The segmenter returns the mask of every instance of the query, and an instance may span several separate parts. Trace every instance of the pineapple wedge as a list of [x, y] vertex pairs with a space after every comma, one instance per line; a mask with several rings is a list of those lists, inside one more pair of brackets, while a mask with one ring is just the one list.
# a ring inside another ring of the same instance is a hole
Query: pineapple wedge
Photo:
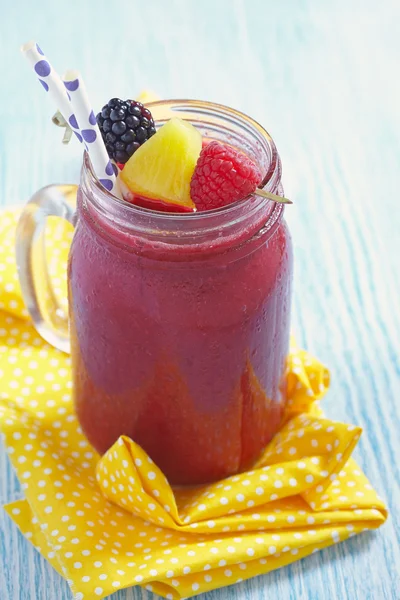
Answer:
[[202, 146], [202, 137], [199, 131], [187, 121], [174, 117], [165, 124], [133, 154], [120, 174], [122, 192], [128, 201], [138, 196], [178, 206], [189, 208], [196, 207], [190, 197], [190, 183]]

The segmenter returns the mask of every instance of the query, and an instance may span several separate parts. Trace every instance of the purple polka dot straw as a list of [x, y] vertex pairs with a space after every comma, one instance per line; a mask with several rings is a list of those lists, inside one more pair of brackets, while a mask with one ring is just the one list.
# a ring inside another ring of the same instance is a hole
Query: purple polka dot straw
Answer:
[[51, 96], [65, 120], [71, 127], [77, 138], [85, 147], [89, 154], [95, 174], [105, 189], [120, 197], [115, 176], [114, 170], [109, 168], [109, 158], [97, 125], [95, 117], [90, 105], [82, 79], [78, 72], [68, 72], [64, 82], [52, 66], [36, 42], [32, 41], [22, 45], [21, 51], [33, 69], [45, 91]]
[[66, 90], [60, 77], [54, 69], [38, 45], [34, 41], [30, 41], [22, 46], [21, 51], [33, 69], [45, 91], [52, 97], [57, 107], [67, 122], [69, 122], [74, 132], [80, 136], [80, 131], [74, 115], [72, 113], [71, 107]]
[[106, 189], [113, 192], [114, 194], [118, 194], [115, 175], [113, 170], [109, 168], [109, 158], [89, 100], [83, 80], [79, 72], [71, 70], [64, 75], [64, 84], [70, 95], [70, 102], [75, 116], [79, 124], [82, 137], [85, 143], [95, 172], [99, 180]]

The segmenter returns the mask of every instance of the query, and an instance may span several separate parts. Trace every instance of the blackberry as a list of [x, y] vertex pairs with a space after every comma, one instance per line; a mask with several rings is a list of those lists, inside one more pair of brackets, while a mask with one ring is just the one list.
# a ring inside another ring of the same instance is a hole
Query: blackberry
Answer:
[[125, 164], [138, 148], [152, 136], [156, 131], [153, 118], [150, 111], [139, 102], [132, 100], [128, 100], [124, 101], [118, 98], [113, 98], [103, 107], [100, 113], [96, 117], [109, 157], [113, 159], [118, 163]]

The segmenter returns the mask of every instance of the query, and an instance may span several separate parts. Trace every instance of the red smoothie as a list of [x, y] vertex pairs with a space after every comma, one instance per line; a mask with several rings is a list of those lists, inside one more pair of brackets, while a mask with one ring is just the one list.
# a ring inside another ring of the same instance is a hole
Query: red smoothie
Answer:
[[[283, 208], [263, 199], [255, 198], [206, 215], [167, 215], [137, 208], [111, 199], [95, 200], [101, 194], [88, 173], [82, 173], [87, 180], [78, 193], [78, 220], [69, 259], [70, 320], [75, 402], [78, 418], [88, 439], [102, 454], [122, 435], [127, 435], [144, 448], [173, 484], [197, 484], [223, 478], [247, 468], [255, 461], [279, 427], [285, 405], [285, 364], [288, 351], [292, 269], [291, 237], [282, 218]], [[270, 172], [275, 174], [275, 185], [268, 189], [280, 192], [280, 163], [270, 165]], [[113, 214], [107, 212], [108, 202], [114, 202]]]

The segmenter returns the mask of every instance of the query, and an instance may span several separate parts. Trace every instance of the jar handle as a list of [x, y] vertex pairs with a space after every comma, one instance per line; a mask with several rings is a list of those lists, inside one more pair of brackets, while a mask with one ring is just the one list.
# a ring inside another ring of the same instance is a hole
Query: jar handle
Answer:
[[68, 328], [68, 316], [60, 304], [53, 289], [46, 259], [45, 244], [45, 230], [47, 218], [51, 216], [62, 217], [75, 227], [75, 211], [72, 205], [76, 202], [77, 185], [49, 185], [37, 191], [24, 208], [18, 222], [16, 234], [16, 258], [19, 280], [23, 298], [34, 325], [40, 335], [53, 346], [66, 353], [70, 353], [70, 344]]

